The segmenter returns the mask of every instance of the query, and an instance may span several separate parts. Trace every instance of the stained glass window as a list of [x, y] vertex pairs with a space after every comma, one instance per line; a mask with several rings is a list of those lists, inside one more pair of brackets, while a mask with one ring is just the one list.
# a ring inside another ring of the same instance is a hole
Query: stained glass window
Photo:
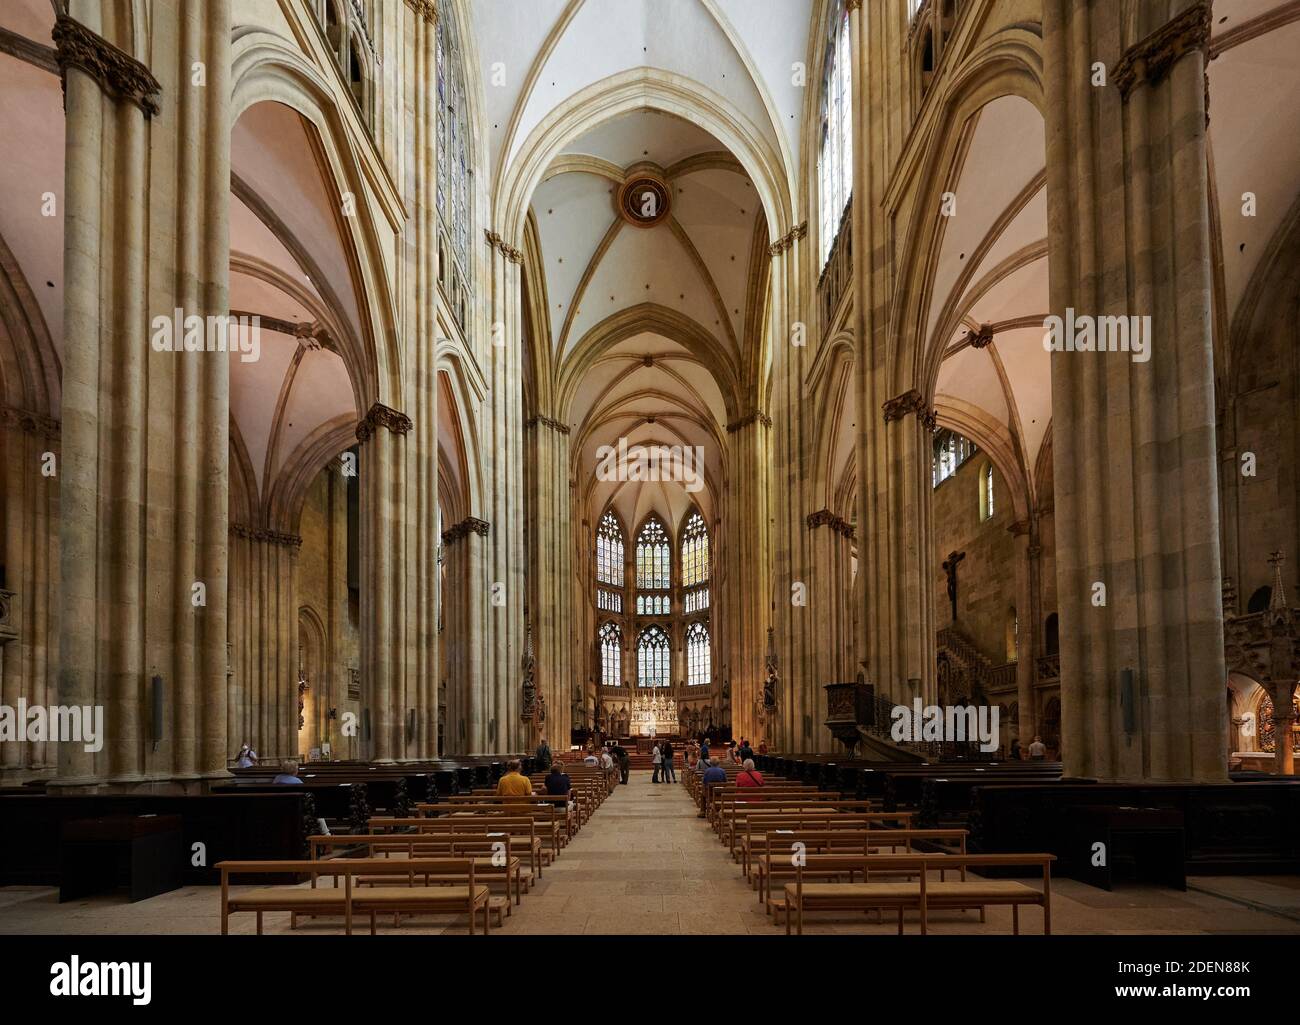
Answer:
[[473, 188], [472, 162], [469, 149], [470, 136], [462, 55], [452, 18], [441, 17], [437, 20], [436, 63], [438, 106], [438, 133], [436, 209], [452, 255], [458, 264], [459, 280], [467, 285], [472, 281], [469, 251]]
[[600, 522], [597, 533], [596, 549], [597, 569], [597, 582], [619, 588], [623, 587], [624, 540], [621, 527], [612, 512], [606, 512]]
[[621, 686], [621, 632], [617, 624], [610, 621], [601, 627], [598, 636], [601, 655], [602, 685], [613, 687]]
[[667, 533], [659, 520], [652, 518], [646, 522], [638, 535], [636, 557], [636, 585], [639, 590], [667, 590], [670, 586], [670, 557]]
[[933, 451], [932, 474], [932, 486], [936, 487], [945, 480], [952, 476], [963, 463], [976, 453], [977, 449], [973, 442], [952, 431], [944, 430], [935, 436]]
[[642, 687], [668, 687], [670, 682], [669, 657], [670, 653], [668, 637], [659, 626], [650, 626], [641, 633], [637, 646], [638, 660], [638, 685]]
[[687, 679], [688, 686], [700, 686], [709, 684], [711, 676], [711, 659], [708, 628], [702, 623], [696, 622], [687, 629], [686, 637], [688, 674]]
[[819, 162], [819, 191], [821, 267], [828, 261], [846, 208], [852, 194], [853, 160], [852, 152], [853, 140], [851, 116], [852, 104], [852, 65], [848, 13], [841, 7], [828, 42], [822, 90], [821, 128]]

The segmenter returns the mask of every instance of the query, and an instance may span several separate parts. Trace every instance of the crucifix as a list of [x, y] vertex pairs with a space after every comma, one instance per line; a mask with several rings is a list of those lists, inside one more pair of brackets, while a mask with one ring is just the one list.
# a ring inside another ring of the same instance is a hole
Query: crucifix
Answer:
[[951, 551], [942, 565], [947, 577], [947, 591], [952, 611], [952, 621], [957, 621], [957, 565], [965, 558], [966, 552]]

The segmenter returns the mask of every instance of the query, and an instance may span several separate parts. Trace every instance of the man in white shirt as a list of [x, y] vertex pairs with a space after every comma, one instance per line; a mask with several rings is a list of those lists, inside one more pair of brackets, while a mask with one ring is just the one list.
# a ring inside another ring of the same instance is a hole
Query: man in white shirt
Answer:
[[1040, 761], [1045, 759], [1046, 748], [1042, 741], [1040, 736], [1035, 736], [1033, 741], [1028, 748], [1030, 760]]

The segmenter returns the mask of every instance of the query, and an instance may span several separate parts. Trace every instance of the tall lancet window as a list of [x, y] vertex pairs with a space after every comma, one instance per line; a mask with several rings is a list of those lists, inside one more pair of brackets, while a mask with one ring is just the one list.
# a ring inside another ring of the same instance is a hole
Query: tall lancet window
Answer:
[[695, 622], [686, 630], [687, 664], [687, 686], [702, 686], [710, 683], [711, 673], [711, 661], [709, 632], [707, 626], [702, 622]]
[[473, 167], [470, 147], [471, 131], [467, 108], [463, 57], [453, 17], [444, 16], [437, 19], [436, 36], [437, 44], [436, 65], [438, 104], [436, 206], [442, 238], [441, 245], [454, 264], [442, 270], [441, 282], [454, 312], [463, 329], [468, 306], [466, 299], [472, 288], [473, 277], [470, 244], [473, 209]]
[[614, 687], [621, 687], [621, 631], [617, 624], [607, 621], [598, 632], [602, 672], [601, 681], [603, 686]]
[[670, 610], [671, 564], [670, 548], [667, 533], [662, 523], [656, 518], [650, 518], [642, 527], [637, 537], [636, 560], [636, 585], [637, 589], [636, 610], [638, 615], [668, 615]]
[[683, 589], [683, 612], [688, 615], [709, 609], [709, 534], [703, 518], [697, 510], [690, 515], [684, 527], [681, 540], [681, 581]]
[[638, 668], [638, 687], [668, 687], [670, 683], [670, 655], [669, 642], [664, 630], [655, 624], [643, 630], [637, 644]]
[[827, 41], [822, 92], [820, 146], [819, 158], [820, 266], [824, 267], [829, 258], [852, 192], [853, 169], [852, 96], [852, 68], [848, 11], [840, 4], [832, 21], [832, 30]]
[[599, 523], [596, 539], [596, 587], [597, 608], [602, 611], [623, 613], [624, 568], [624, 540], [622, 528], [613, 512], [606, 512]]

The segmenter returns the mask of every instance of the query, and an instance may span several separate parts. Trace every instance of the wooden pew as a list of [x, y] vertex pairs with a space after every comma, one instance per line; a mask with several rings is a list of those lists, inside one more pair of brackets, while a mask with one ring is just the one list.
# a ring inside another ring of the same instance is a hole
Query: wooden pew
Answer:
[[[772, 882], [780, 876], [795, 876], [796, 868], [792, 847], [796, 842], [804, 845], [801, 858], [806, 880], [810, 876], [821, 878], [849, 875], [849, 881], [864, 869], [863, 856], [897, 853], [901, 845], [906, 853], [914, 853], [913, 844], [917, 842], [936, 844], [956, 842], [955, 850], [932, 853], [966, 854], [967, 831], [960, 829], [912, 829], [892, 830], [876, 829], [860, 831], [783, 830], [765, 834], [748, 854], [752, 866], [751, 881], [767, 911], [772, 912]], [[946, 871], [941, 866], [941, 880]], [[965, 870], [959, 866], [964, 879]]]
[[910, 812], [878, 812], [849, 810], [829, 813], [819, 809], [796, 809], [774, 812], [765, 810], [748, 815], [743, 820], [745, 834], [731, 849], [733, 860], [740, 861], [745, 877], [749, 877], [753, 856], [761, 852], [761, 836], [780, 831], [816, 830], [823, 833], [840, 832], [858, 832], [874, 828], [908, 829], [912, 827]]
[[[484, 853], [492, 854], [503, 848], [505, 855], [498, 866], [488, 857], [485, 865], [480, 865], [480, 874], [488, 884], [499, 883], [508, 899], [513, 891], [516, 904], [520, 903], [525, 871], [517, 852], [528, 853], [528, 837], [517, 838], [506, 835], [495, 836], [485, 833], [386, 833], [346, 836], [317, 836], [312, 838], [312, 860], [325, 860], [324, 855], [327, 849], [341, 847], [365, 847], [367, 858], [404, 854], [408, 859], [468, 856]], [[355, 881], [359, 885], [379, 885], [375, 877], [361, 876]]]
[[[1050, 935], [1050, 864], [1056, 859], [1050, 854], [974, 855], [914, 854], [906, 855], [876, 855], [863, 858], [866, 881], [858, 883], [805, 883], [797, 865], [795, 883], [785, 883], [783, 909], [787, 936], [793, 919], [801, 936], [804, 911], [834, 911], [897, 910], [899, 935], [903, 934], [904, 912], [913, 908], [918, 911], [921, 935], [928, 934], [928, 912], [935, 909], [984, 909], [991, 905], [1011, 905], [1013, 913], [1013, 934], [1019, 934], [1019, 906], [1032, 903], [1044, 907], [1044, 935]], [[977, 878], [954, 881], [930, 881], [928, 873], [935, 868], [1004, 867], [1013, 866], [1041, 866], [1043, 887], [1041, 891], [1018, 881]], [[915, 882], [870, 882], [872, 870], [894, 871], [911, 869], [918, 874]]]
[[533, 878], [540, 879], [548, 852], [543, 845], [543, 838], [538, 831], [538, 821], [530, 816], [512, 816], [493, 809], [480, 814], [458, 813], [436, 818], [384, 819], [372, 819], [372, 824], [378, 824], [377, 832], [393, 830], [392, 836], [403, 838], [474, 834], [486, 837], [497, 835], [512, 841], [509, 846], [512, 851], [517, 847], [527, 852], [530, 871]]
[[[295, 916], [343, 916], [346, 935], [351, 935], [354, 915], [369, 914], [372, 936], [375, 933], [375, 914], [467, 914], [470, 934], [475, 934], [475, 916], [481, 908], [485, 935], [490, 929], [488, 887], [476, 879], [474, 859], [417, 859], [406, 861], [384, 858], [376, 859], [337, 859], [326, 861], [223, 861], [214, 866], [221, 874], [222, 935], [229, 935], [229, 916], [234, 913], [253, 912], [257, 917], [257, 934], [262, 935], [265, 912], [283, 911]], [[269, 886], [238, 894], [230, 893], [230, 876], [283, 875], [287, 873], [311, 875], [312, 886]], [[391, 874], [395, 877], [456, 877], [465, 883], [452, 885], [415, 885], [361, 888], [354, 885], [354, 878], [362, 874]], [[334, 887], [316, 887], [318, 876], [334, 876]], [[337, 885], [341, 876], [344, 886]]]

